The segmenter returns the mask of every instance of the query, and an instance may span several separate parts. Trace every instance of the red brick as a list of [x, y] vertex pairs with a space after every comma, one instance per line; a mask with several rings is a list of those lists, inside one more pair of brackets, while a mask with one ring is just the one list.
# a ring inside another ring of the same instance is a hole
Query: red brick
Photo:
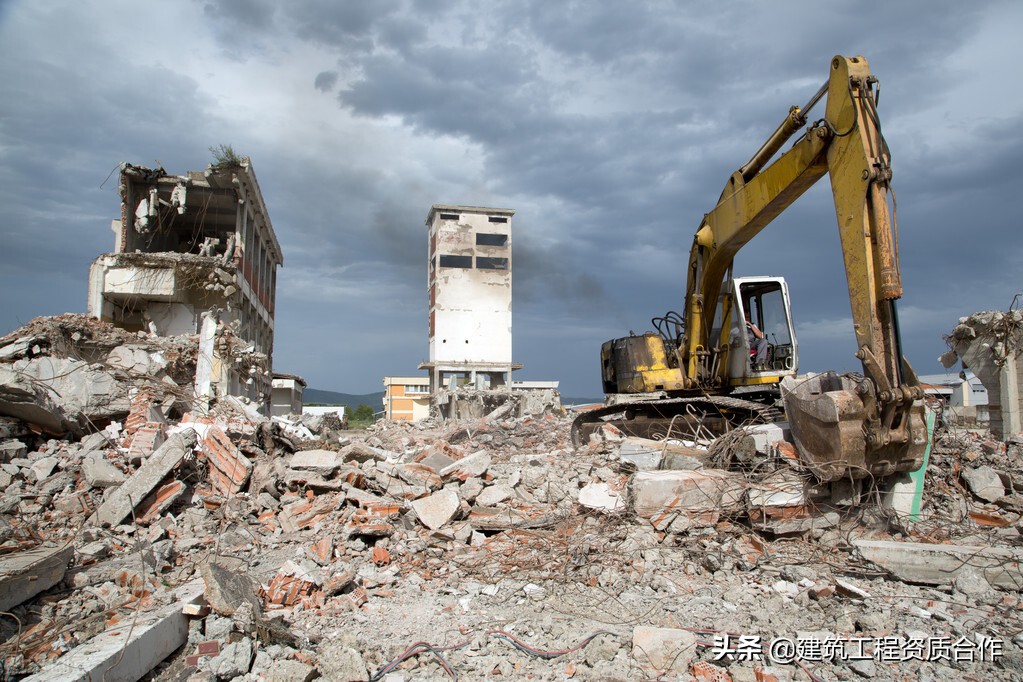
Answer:
[[205, 436], [200, 439], [200, 446], [207, 459], [209, 466], [209, 479], [214, 492], [221, 495], [229, 496], [240, 491], [248, 480], [253, 468], [252, 462], [242, 453], [234, 445], [225, 433], [218, 426], [210, 426]]

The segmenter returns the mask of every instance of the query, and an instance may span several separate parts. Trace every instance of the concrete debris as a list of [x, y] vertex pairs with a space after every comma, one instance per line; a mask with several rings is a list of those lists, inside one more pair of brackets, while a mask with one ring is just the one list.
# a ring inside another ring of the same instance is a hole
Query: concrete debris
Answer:
[[[269, 419], [240, 398], [213, 396], [205, 413], [193, 398], [196, 343], [107, 329], [102, 323], [64, 316], [36, 321], [0, 344], [0, 367], [67, 352], [122, 383], [128, 401], [95, 426], [80, 420], [82, 406], [52, 413], [72, 426], [59, 434], [9, 415], [0, 421], [0, 591], [13, 618], [0, 619], [0, 659], [7, 673], [39, 679], [135, 679], [451, 679], [447, 666], [461, 679], [610, 680], [643, 679], [801, 679], [796, 666], [728, 654], [740, 635], [792, 639], [923, 637], [977, 642], [977, 635], [1002, 641], [998, 659], [875, 661], [875, 668], [834, 658], [812, 662], [814, 674], [826, 680], [866, 675], [935, 679], [1003, 677], [1023, 662], [1021, 559], [1023, 438], [1005, 442], [985, 432], [946, 428], [936, 436], [920, 505], [908, 522], [899, 479], [820, 482], [800, 464], [782, 426], [748, 427], [706, 444], [638, 439], [604, 423], [583, 447], [572, 446], [569, 420], [556, 412], [520, 416], [504, 402], [471, 419], [386, 422], [351, 432], [328, 420]], [[464, 642], [438, 658], [415, 642], [437, 647]], [[710, 631], [736, 635], [717, 652]], [[568, 652], [546, 658], [534, 652]]]
[[579, 493], [579, 504], [585, 507], [607, 512], [625, 511], [626, 503], [621, 494], [612, 491], [610, 484], [603, 482], [587, 484]]
[[853, 544], [864, 558], [891, 572], [899, 579], [909, 582], [943, 586], [949, 586], [966, 570], [978, 571], [992, 586], [1017, 591], [1023, 589], [1023, 550], [1000, 547], [941, 545], [922, 543], [856, 540]]
[[59, 583], [63, 578], [68, 565], [74, 555], [74, 548], [71, 544], [58, 547], [38, 547], [6, 556], [0, 559], [0, 611], [7, 611]]
[[666, 671], [687, 672], [696, 653], [697, 641], [696, 635], [688, 630], [638, 626], [633, 629], [632, 648], [633, 656], [648, 674], [663, 675]]
[[992, 467], [986, 466], [965, 469], [961, 475], [972, 493], [982, 500], [989, 502], [995, 502], [1005, 495], [1005, 488], [999, 475]]
[[196, 432], [189, 428], [172, 436], [155, 452], [145, 462], [124, 484], [112, 490], [94, 516], [94, 522], [101, 526], [114, 526], [126, 519], [132, 512], [166, 476], [184, 459], [196, 442]]

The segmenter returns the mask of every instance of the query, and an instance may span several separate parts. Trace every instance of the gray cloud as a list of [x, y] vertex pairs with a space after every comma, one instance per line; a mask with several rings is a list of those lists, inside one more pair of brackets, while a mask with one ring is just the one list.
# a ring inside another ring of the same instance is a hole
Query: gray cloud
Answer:
[[322, 71], [315, 76], [314, 83], [314, 87], [318, 90], [325, 92], [333, 90], [338, 80], [338, 73], [335, 71]]
[[[433, 202], [515, 207], [515, 356], [527, 366], [522, 378], [559, 378], [568, 393], [597, 393], [599, 344], [612, 336], [646, 329], [651, 316], [682, 307], [684, 270], [693, 231], [733, 171], [748, 159], [793, 104], [803, 104], [825, 77], [833, 54], [865, 54], [882, 83], [881, 115], [893, 153], [902, 254], [906, 344], [918, 371], [935, 371], [941, 340], [958, 316], [985, 307], [1006, 307], [1022, 279], [1014, 239], [1019, 219], [1009, 184], [1021, 152], [1023, 104], [1011, 88], [993, 89], [982, 98], [967, 89], [999, 63], [1011, 63], [1010, 41], [993, 39], [1021, 20], [1015, 3], [890, 3], [864, 17], [862, 8], [831, 1], [789, 13], [759, 2], [692, 8], [667, 0], [635, 4], [493, 0], [485, 5], [435, 0], [275, 3], [265, 0], [227, 0], [180, 6], [175, 11], [87, 12], [73, 3], [47, 8], [25, 4], [6, 12], [0, 27], [0, 80], [7, 95], [0, 105], [0, 236], [4, 241], [2, 324], [9, 328], [30, 315], [83, 309], [88, 261], [113, 243], [108, 227], [119, 207], [113, 180], [98, 188], [117, 162], [161, 163], [173, 173], [205, 166], [208, 146], [227, 142], [252, 158], [287, 260], [279, 281], [277, 367], [306, 375], [314, 386], [356, 392], [375, 390], [382, 375], [410, 372], [426, 356], [425, 215]], [[830, 189], [824, 180], [739, 254], [736, 274], [784, 274], [792, 287], [804, 369], [852, 368], [848, 305]], [[156, 28], [139, 44], [124, 40], [139, 24]], [[300, 96], [289, 85], [306, 83]]]

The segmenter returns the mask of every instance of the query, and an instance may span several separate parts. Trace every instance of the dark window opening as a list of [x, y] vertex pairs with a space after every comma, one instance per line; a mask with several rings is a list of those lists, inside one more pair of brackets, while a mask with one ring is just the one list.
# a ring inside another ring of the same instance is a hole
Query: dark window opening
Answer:
[[459, 214], [451, 214], [441, 213], [439, 217], [443, 220], [457, 220], [461, 219]]
[[439, 267], [462, 268], [473, 268], [473, 261], [472, 256], [448, 255], [439, 255]]
[[493, 216], [488, 218], [489, 222], [494, 223], [505, 223], [509, 222], [507, 217], [493, 217]]
[[486, 233], [476, 233], [476, 245], [481, 246], [496, 246], [501, 247], [507, 245], [508, 238], [508, 234]]
[[501, 270], [508, 270], [508, 259], [503, 257], [488, 257], [478, 256], [476, 259], [476, 266], [478, 269]]

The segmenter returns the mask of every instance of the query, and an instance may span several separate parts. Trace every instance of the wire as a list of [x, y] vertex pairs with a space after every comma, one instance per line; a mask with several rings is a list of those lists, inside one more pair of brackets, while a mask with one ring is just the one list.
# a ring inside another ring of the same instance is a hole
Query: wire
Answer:
[[508, 640], [514, 646], [524, 652], [534, 656], [546, 659], [552, 659], [578, 650], [584, 647], [595, 638], [603, 634], [614, 636], [614, 633], [605, 630], [597, 631], [586, 638], [574, 647], [568, 649], [552, 651], [545, 651], [533, 648], [525, 644], [507, 632], [502, 630], [491, 630], [485, 634], [492, 635]]
[[[446, 660], [441, 652], [457, 650], [466, 646], [472, 642], [471, 638], [459, 643], [447, 646], [437, 646], [421, 641], [413, 644], [406, 648], [404, 652], [380, 668], [369, 678], [371, 682], [376, 682], [393, 670], [401, 663], [424, 650], [432, 653], [453, 680], [457, 680], [457, 673]], [[560, 650], [546, 651], [531, 647], [504, 630], [490, 630], [483, 634], [493, 636], [506, 640], [518, 649], [532, 656], [545, 659], [552, 659], [581, 649], [598, 636], [616, 634], [609, 631], [601, 630], [593, 633], [571, 648]]]

